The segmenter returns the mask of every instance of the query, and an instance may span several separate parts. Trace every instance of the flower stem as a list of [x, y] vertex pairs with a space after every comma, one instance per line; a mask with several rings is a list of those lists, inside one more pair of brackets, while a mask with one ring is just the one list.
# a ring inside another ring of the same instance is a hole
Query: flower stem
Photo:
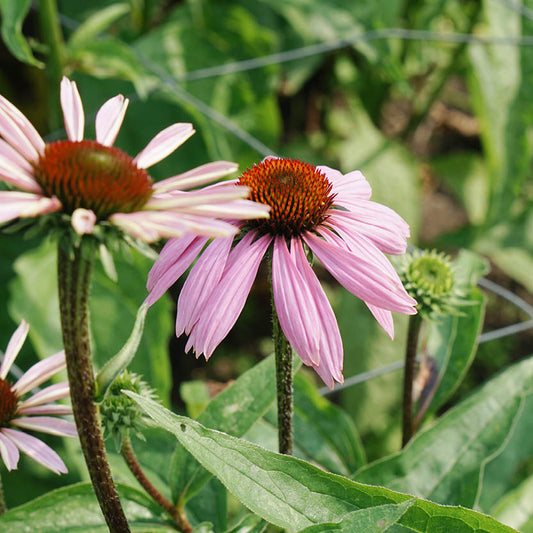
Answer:
[[275, 352], [276, 370], [277, 396], [278, 418], [278, 432], [279, 452], [283, 454], [292, 455], [293, 451], [293, 385], [292, 362], [292, 349], [281, 328], [273, 300], [272, 301], [273, 327], [273, 335]]
[[5, 498], [4, 494], [2, 481], [0, 477], [0, 515], [4, 514], [7, 510], [7, 507], [5, 502]]
[[144, 473], [136, 457], [129, 437], [125, 437], [122, 442], [121, 453], [129, 468], [132, 473], [146, 491], [173, 519], [181, 532], [186, 533], [191, 533], [193, 529], [184, 512], [173, 504], [153, 486]]
[[414, 431], [413, 418], [413, 388], [416, 372], [416, 361], [418, 340], [422, 321], [421, 315], [417, 314], [409, 317], [408, 335], [407, 340], [404, 373], [403, 408], [403, 423], [402, 448], [407, 444], [413, 435]]
[[89, 296], [92, 267], [92, 254], [83, 255], [83, 240], [81, 246], [68, 253], [59, 244], [58, 257], [58, 278], [60, 313], [72, 407], [81, 446], [96, 495], [110, 532], [115, 533], [125, 533], [131, 531], [123, 511], [107, 460], [97, 406], [94, 402], [94, 377], [90, 341], [89, 318]]
[[42, 36], [48, 48], [48, 59], [46, 68], [49, 87], [49, 93], [50, 125], [51, 129], [59, 128], [61, 121], [58, 108], [60, 82], [63, 74], [63, 70], [65, 62], [65, 51], [64, 42], [58, 15], [56, 0], [39, 0], [39, 13]]

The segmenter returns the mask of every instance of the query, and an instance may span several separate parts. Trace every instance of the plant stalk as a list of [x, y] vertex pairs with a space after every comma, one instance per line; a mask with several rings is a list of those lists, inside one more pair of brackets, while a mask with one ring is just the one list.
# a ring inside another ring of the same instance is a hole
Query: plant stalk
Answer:
[[111, 533], [129, 533], [130, 529], [121, 505], [106, 456], [105, 444], [103, 439], [97, 406], [94, 402], [94, 378], [90, 340], [89, 311], [89, 295], [93, 260], [83, 256], [83, 240], [81, 246], [73, 250], [71, 254], [65, 252], [60, 243], [58, 251], [58, 279], [60, 314], [67, 369], [73, 413], [82, 449], [97, 499]]
[[0, 476], [0, 515], [4, 514], [7, 510], [4, 493], [2, 481]]
[[160, 493], [148, 479], [144, 473], [137, 459], [131, 444], [130, 437], [125, 437], [122, 442], [121, 450], [121, 454], [126, 462], [130, 470], [135, 477], [148, 494], [171, 516], [182, 533], [192, 533], [193, 529], [191, 525], [188, 521], [185, 513], [171, 503], [165, 496]]
[[417, 314], [409, 317], [408, 335], [407, 340], [404, 373], [403, 408], [403, 420], [402, 443], [402, 448], [406, 445], [414, 434], [413, 413], [413, 386], [416, 375], [416, 361], [418, 341], [420, 331], [422, 323], [421, 315]]

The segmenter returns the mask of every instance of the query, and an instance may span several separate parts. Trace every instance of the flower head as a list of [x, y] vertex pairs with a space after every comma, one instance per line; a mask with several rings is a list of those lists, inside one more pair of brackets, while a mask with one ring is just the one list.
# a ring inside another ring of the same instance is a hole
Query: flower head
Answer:
[[28, 392], [40, 385], [66, 366], [64, 351], [60, 352], [35, 364], [13, 384], [8, 378], [8, 374], [23, 344], [28, 332], [29, 326], [23, 321], [11, 338], [0, 365], [0, 455], [8, 470], [17, 469], [20, 453], [22, 452], [56, 473], [66, 473], [67, 469], [57, 453], [44, 443], [26, 432], [26, 430], [39, 431], [60, 436], [77, 437], [74, 423], [57, 417], [57, 415], [72, 414], [71, 407], [53, 402], [69, 396], [68, 382], [51, 385], [26, 398]]
[[18, 218], [28, 218], [55, 213], [66, 215], [75, 231], [80, 235], [94, 233], [97, 226], [114, 227], [142, 241], [151, 242], [164, 238], [181, 236], [187, 233], [217, 237], [232, 235], [236, 230], [234, 226], [218, 218], [238, 219], [249, 216], [252, 209], [257, 217], [268, 216], [267, 210], [244, 199], [248, 189], [221, 184], [197, 190], [188, 190], [212, 182], [235, 171], [237, 164], [224, 161], [209, 163], [155, 184], [146, 170], [172, 153], [194, 133], [193, 125], [185, 123], [173, 124], [157, 134], [134, 159], [113, 145], [123, 121], [128, 102], [121, 94], [105, 102], [96, 115], [96, 140], [84, 140], [84, 112], [80, 96], [75, 83], [64, 77], [61, 84], [61, 102], [68, 140], [46, 143], [23, 114], [7, 100], [0, 96], [0, 179], [17, 190], [0, 191], [0, 224]]
[[384, 254], [401, 254], [405, 252], [409, 228], [405, 221], [393, 211], [369, 200], [371, 193], [369, 184], [359, 171], [344, 174], [325, 166], [315, 166], [296, 160], [271, 157], [247, 170], [236, 183], [250, 187], [250, 199], [266, 203], [271, 208], [271, 217], [267, 220], [252, 218], [243, 222], [233, 221], [240, 230], [238, 243], [231, 238], [216, 238], [202, 251], [209, 239], [190, 235], [182, 238], [169, 240], [163, 249], [148, 278], [148, 303], [154, 303], [192, 263], [199, 256], [184, 285], [178, 301], [176, 333], [189, 335], [187, 347], [208, 358], [234, 325], [242, 309], [263, 257], [270, 247], [272, 251], [272, 281], [274, 302], [282, 330], [296, 352], [305, 364], [313, 367], [329, 387], [333, 387], [334, 380], [342, 382], [343, 349], [336, 318], [323, 290], [307, 259], [308, 251], [315, 255], [327, 270], [349, 291], [363, 300], [380, 324], [392, 338], [394, 331], [391, 311], [415, 315], [416, 301], [407, 294], [396, 272]]

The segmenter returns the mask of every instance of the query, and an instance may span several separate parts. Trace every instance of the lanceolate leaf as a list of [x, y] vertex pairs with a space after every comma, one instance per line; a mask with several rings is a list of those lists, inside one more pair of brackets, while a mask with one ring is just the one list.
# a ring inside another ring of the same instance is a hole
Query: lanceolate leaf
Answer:
[[493, 509], [493, 513], [498, 519], [511, 526], [519, 529], [523, 533], [533, 533], [533, 475], [525, 481], [517, 488], [500, 501], [497, 506]]
[[486, 462], [501, 451], [509, 436], [520, 413], [526, 396], [533, 389], [533, 357], [511, 367], [488, 383], [468, 399], [450, 411], [432, 427], [418, 434], [403, 451], [365, 467], [356, 474], [355, 479], [360, 482], [377, 484], [442, 503], [476, 507]]
[[[350, 513], [379, 506], [410, 501], [412, 497], [380, 487], [360, 484], [337, 475], [327, 473], [317, 467], [293, 457], [277, 454], [243, 440], [206, 428], [197, 422], [174, 414], [155, 402], [129, 393], [158, 425], [173, 433], [187, 450], [206, 468], [219, 478], [226, 487], [245, 505], [267, 521], [291, 531], [298, 531], [314, 525], [340, 522]], [[414, 531], [425, 533], [429, 531], [449, 531], [471, 533], [502, 533], [513, 531], [489, 517], [464, 508], [442, 506], [428, 501], [415, 500], [410, 508], [401, 518], [400, 523]]]

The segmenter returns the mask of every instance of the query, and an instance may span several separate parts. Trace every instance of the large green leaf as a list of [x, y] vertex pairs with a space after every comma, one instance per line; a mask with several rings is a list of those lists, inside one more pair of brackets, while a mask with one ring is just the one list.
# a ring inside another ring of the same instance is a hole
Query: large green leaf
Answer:
[[[17, 277], [10, 285], [9, 311], [14, 320], [19, 321], [24, 317], [30, 324], [30, 337], [40, 358], [46, 357], [62, 349], [62, 340], [59, 321], [59, 312], [57, 296], [57, 269], [56, 250], [54, 244], [47, 243], [19, 257], [14, 265]], [[146, 296], [143, 282], [151, 265], [150, 261], [134, 252], [131, 261], [120, 259], [116, 261], [119, 278], [117, 283], [110, 280], [98, 266], [94, 271], [90, 303], [95, 364], [98, 368], [119, 351], [130, 335], [138, 308]], [[171, 303], [162, 298], [148, 313], [144, 335], [135, 357], [129, 369], [143, 375], [145, 380], [156, 389], [160, 398], [167, 403], [171, 384], [170, 371], [167, 350], [167, 341], [171, 334], [172, 327], [169, 310]]]
[[31, 49], [22, 32], [22, 25], [31, 5], [31, 0], [0, 0], [1, 28], [2, 39], [12, 54], [19, 60], [28, 64], [42, 68], [43, 63], [34, 58]]
[[529, 477], [526, 481], [502, 499], [493, 509], [493, 513], [496, 518], [506, 524], [519, 530], [523, 533], [533, 533], [533, 477]]
[[[361, 509], [366, 509], [413, 500], [410, 496], [379, 487], [361, 484], [340, 476], [327, 473], [312, 465], [294, 457], [277, 454], [254, 444], [208, 428], [186, 417], [175, 415], [157, 403], [129, 393], [157, 424], [175, 435], [180, 442], [246, 506], [269, 522], [292, 531], [324, 523], [337, 523], [343, 520], [348, 514]], [[464, 508], [442, 506], [425, 500], [415, 500], [410, 508], [401, 518], [400, 523], [417, 532], [442, 531], [492, 533], [513, 531], [487, 516]]]
[[474, 507], [477, 503], [486, 462], [502, 449], [522, 409], [526, 395], [533, 390], [533, 357], [511, 367], [495, 378], [436, 422], [433, 426], [417, 435], [402, 451], [390, 457], [378, 461], [360, 470], [354, 477], [358, 481], [367, 483], [371, 482], [441, 503]]
[[[66, 533], [82, 532], [93, 533], [105, 533], [109, 531], [95, 496], [91, 483], [80, 483], [53, 491], [28, 503], [15, 508], [0, 516], [0, 530], [4, 531], [40, 533], [56, 533], [60, 531]], [[164, 512], [149, 498], [143, 493], [126, 485], [119, 485], [118, 489], [122, 504], [132, 531], [139, 533], [150, 533], [155, 532], [168, 533], [175, 532], [172, 522], [166, 517]]]

